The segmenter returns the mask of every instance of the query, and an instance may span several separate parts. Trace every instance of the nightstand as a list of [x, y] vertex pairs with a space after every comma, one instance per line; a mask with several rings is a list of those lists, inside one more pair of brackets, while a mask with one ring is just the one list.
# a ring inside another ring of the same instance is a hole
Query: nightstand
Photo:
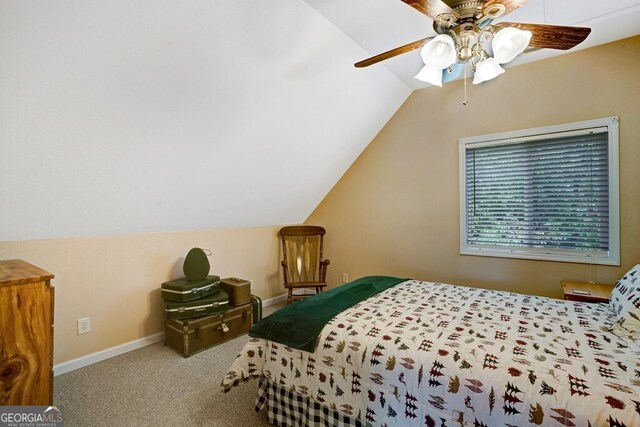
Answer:
[[565, 300], [597, 303], [608, 302], [611, 292], [615, 285], [596, 283], [573, 281], [561, 281]]

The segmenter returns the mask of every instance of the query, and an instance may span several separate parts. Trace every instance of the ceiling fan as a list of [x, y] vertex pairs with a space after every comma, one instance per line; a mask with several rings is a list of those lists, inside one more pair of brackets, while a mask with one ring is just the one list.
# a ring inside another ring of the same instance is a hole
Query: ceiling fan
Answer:
[[425, 65], [415, 78], [438, 86], [442, 85], [443, 75], [446, 80], [451, 80], [459, 75], [466, 64], [470, 62], [474, 75], [474, 84], [489, 80], [505, 72], [500, 65], [508, 62], [527, 49], [540, 49], [545, 48], [567, 50], [584, 41], [591, 31], [591, 28], [550, 25], [503, 22], [492, 24], [494, 20], [503, 16], [524, 5], [529, 0], [424, 0], [400, 0], [434, 20], [433, 28], [439, 35], [422, 39], [385, 52], [356, 63], [356, 68], [366, 67], [387, 59], [421, 48], [421, 55]]

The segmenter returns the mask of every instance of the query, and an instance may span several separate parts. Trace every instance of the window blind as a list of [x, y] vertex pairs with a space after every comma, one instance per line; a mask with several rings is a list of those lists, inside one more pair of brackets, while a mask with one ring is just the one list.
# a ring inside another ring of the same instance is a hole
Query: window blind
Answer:
[[519, 140], [503, 143], [470, 145], [466, 147], [465, 157], [466, 213], [467, 225], [466, 242], [469, 247], [560, 249], [566, 251], [575, 251], [600, 253], [609, 251], [609, 206], [608, 135], [606, 127], [547, 135], [542, 139]]

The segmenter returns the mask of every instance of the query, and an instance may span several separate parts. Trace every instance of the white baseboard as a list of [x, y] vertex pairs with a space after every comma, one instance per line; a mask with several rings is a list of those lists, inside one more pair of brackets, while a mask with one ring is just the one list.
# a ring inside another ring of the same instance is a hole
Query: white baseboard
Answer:
[[286, 301], [287, 297], [287, 295], [285, 294], [281, 294], [281, 295], [264, 300], [263, 301], [263, 308], [273, 305], [277, 304], [282, 301]]
[[[275, 297], [273, 297], [269, 299], [263, 300], [263, 308], [266, 307], [277, 304], [280, 302], [288, 300], [287, 299], [287, 295], [286, 293]], [[295, 290], [293, 294], [296, 295], [313, 295], [317, 294], [313, 291], [304, 289], [299, 289], [301, 290]]]
[[[120, 345], [97, 352], [88, 355], [55, 365], [54, 368], [54, 376], [57, 376], [111, 358], [164, 340], [164, 331], [150, 336], [145, 337]], [[277, 304], [287, 299], [287, 294], [283, 294], [278, 296], [267, 299], [263, 301], [263, 308]]]
[[120, 345], [65, 362], [58, 364], [54, 366], [54, 377], [107, 359], [156, 343], [164, 340], [164, 331], [156, 334], [136, 340]]

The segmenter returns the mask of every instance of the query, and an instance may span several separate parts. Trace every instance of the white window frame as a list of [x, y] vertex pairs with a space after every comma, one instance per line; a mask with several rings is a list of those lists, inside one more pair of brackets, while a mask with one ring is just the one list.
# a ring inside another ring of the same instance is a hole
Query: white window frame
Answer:
[[[619, 143], [618, 116], [599, 119], [523, 130], [505, 132], [487, 135], [463, 138], [459, 139], [459, 147], [460, 245], [460, 254], [468, 255], [527, 259], [620, 266], [619, 167]], [[547, 249], [515, 247], [511, 248], [500, 248], [489, 246], [467, 245], [467, 208], [466, 185], [466, 147], [476, 147], [505, 144], [526, 140], [539, 140], [547, 138], [553, 138], [555, 133], [573, 131], [586, 131], [591, 128], [598, 128], [607, 127], [608, 131], [609, 213], [609, 250], [606, 254], [598, 255], [585, 253], [581, 254], [571, 251], [559, 249]]]

